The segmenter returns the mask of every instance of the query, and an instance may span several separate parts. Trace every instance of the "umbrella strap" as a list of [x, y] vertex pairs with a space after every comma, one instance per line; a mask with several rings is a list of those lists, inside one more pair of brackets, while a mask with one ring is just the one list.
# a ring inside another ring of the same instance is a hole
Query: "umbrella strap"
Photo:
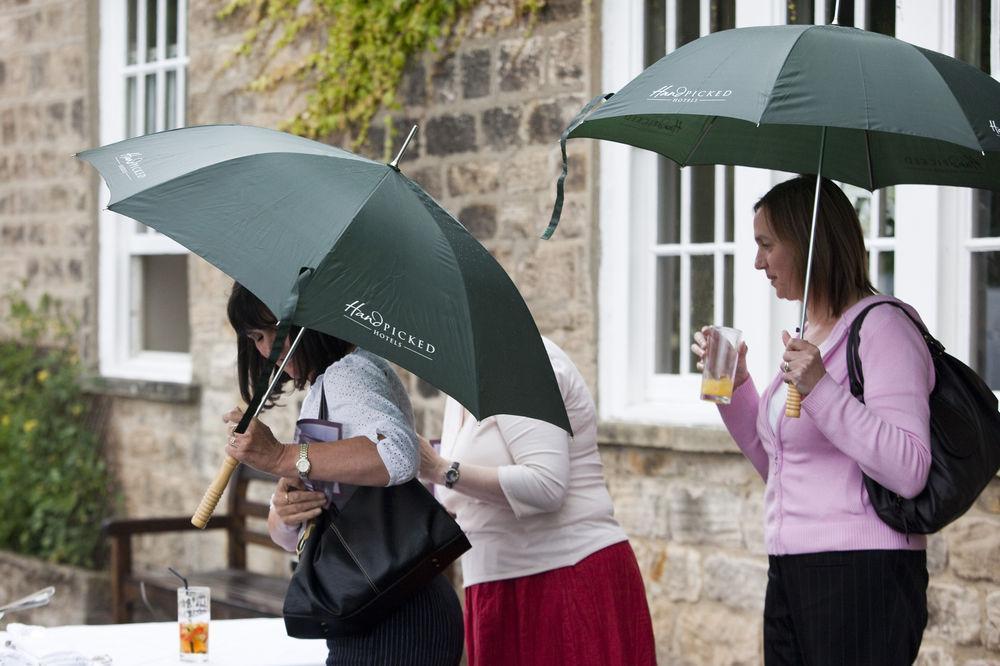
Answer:
[[562, 170], [557, 182], [557, 192], [552, 214], [548, 226], [541, 236], [542, 240], [548, 240], [553, 234], [560, 220], [564, 198], [564, 184], [568, 171], [568, 159], [566, 149], [566, 143], [569, 133], [576, 129], [598, 104], [610, 98], [615, 93], [608, 93], [597, 96], [584, 106], [578, 114], [573, 118], [560, 137], [560, 144], [562, 159]]
[[270, 376], [284, 347], [285, 342], [288, 337], [292, 324], [293, 317], [296, 311], [302, 285], [312, 273], [312, 269], [302, 268], [281, 309], [277, 325], [275, 338], [269, 355], [255, 383], [252, 399], [235, 430], [236, 434], [246, 432], [250, 422], [258, 414], [261, 403], [266, 400], [270, 392], [268, 388]]

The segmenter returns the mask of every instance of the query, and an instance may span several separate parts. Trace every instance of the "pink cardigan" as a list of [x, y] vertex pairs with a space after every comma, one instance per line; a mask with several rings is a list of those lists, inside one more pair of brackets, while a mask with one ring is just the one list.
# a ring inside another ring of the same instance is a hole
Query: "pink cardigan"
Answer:
[[862, 471], [883, 485], [905, 497], [915, 497], [924, 487], [930, 466], [928, 397], [934, 385], [934, 370], [928, 349], [916, 327], [896, 307], [884, 306], [869, 311], [861, 330], [860, 355], [864, 376], [866, 405], [850, 394], [846, 362], [847, 337], [852, 320], [868, 304], [893, 298], [879, 294], [862, 300], [843, 313], [828, 337], [823, 358], [827, 373], [803, 400], [801, 417], [793, 420], [781, 415], [775, 430], [768, 420], [768, 403], [780, 383], [780, 372], [760, 396], [750, 379], [735, 391], [731, 405], [719, 407], [724, 423], [738, 445], [765, 481], [765, 538], [767, 553], [774, 555], [869, 549], [926, 549], [926, 538], [919, 535], [904, 536], [881, 522], [872, 508], [862, 479]]

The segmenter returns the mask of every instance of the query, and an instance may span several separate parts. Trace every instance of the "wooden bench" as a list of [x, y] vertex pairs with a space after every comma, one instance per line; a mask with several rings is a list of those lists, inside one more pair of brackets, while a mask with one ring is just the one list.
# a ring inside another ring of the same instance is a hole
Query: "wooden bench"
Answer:
[[[228, 488], [228, 507], [226, 515], [214, 515], [204, 530], [225, 530], [227, 534], [227, 568], [208, 572], [180, 572], [188, 576], [189, 585], [207, 586], [211, 588], [211, 611], [213, 619], [268, 617], [280, 616], [290, 573], [286, 576], [266, 575], [247, 571], [247, 548], [252, 543], [286, 552], [271, 541], [266, 529], [268, 503], [250, 500], [248, 490], [252, 484], [264, 483], [273, 488], [276, 478], [241, 464], [234, 473]], [[114, 622], [118, 623], [134, 621], [148, 603], [159, 616], [150, 620], [176, 617], [178, 579], [165, 570], [163, 574], [136, 573], [132, 563], [132, 537], [138, 535], [200, 530], [191, 524], [190, 516], [164, 518], [112, 519], [105, 521], [102, 532], [111, 540], [111, 578]], [[250, 517], [263, 519], [259, 530], [249, 521]], [[144, 586], [146, 601], [142, 599]]]

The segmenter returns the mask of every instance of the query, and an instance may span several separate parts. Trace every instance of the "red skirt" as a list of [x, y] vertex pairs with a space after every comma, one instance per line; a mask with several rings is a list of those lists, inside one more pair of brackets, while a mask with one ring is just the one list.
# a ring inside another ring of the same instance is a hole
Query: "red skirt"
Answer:
[[529, 576], [472, 585], [465, 590], [466, 647], [469, 666], [515, 665], [519, 666], [571, 664], [575, 666], [643, 666], [656, 664], [654, 636], [643, 583], [634, 553], [627, 540], [600, 550], [576, 564]]

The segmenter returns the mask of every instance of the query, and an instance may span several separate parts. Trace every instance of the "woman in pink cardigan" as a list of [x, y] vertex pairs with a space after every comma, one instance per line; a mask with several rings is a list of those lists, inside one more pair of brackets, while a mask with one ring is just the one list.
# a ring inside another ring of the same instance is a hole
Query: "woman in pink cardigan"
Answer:
[[[895, 307], [874, 308], [861, 327], [860, 355], [865, 379], [863, 404], [850, 394], [845, 353], [849, 328], [856, 315], [868, 304], [893, 297], [877, 294], [869, 281], [863, 235], [856, 212], [843, 192], [829, 180], [822, 180], [806, 326], [802, 340], [782, 332], [785, 349], [777, 375], [759, 393], [746, 368], [746, 344], [740, 348], [732, 404], [718, 408], [728, 430], [765, 482], [765, 536], [769, 568], [764, 614], [765, 664], [870, 664], [874, 665], [911, 664], [917, 655], [927, 617], [926, 537], [896, 532], [881, 521], [871, 506], [863, 481], [863, 472], [902, 497], [914, 497], [924, 488], [930, 464], [928, 398], [935, 380], [928, 348], [914, 325]], [[756, 269], [764, 271], [779, 298], [801, 301], [816, 177], [804, 176], [777, 185], [755, 204]], [[803, 397], [800, 419], [783, 415], [788, 384], [794, 384]], [[692, 351], [700, 357], [706, 347], [705, 329], [695, 335]]]

